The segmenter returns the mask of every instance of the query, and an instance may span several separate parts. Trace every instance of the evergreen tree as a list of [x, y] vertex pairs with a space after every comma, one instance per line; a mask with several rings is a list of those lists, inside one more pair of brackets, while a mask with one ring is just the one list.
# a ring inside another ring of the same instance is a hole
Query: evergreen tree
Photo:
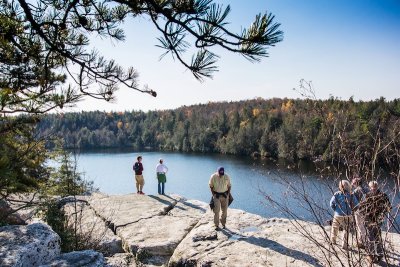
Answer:
[[[150, 0], [118, 0], [114, 1], [96, 0], [67, 1], [63, 0], [5, 0], [0, 2], [0, 112], [5, 114], [18, 112], [43, 113], [56, 108], [62, 108], [79, 100], [84, 96], [88, 96], [109, 101], [113, 99], [117, 88], [123, 86], [156, 96], [156, 91], [138, 85], [138, 72], [132, 68], [125, 70], [112, 59], [105, 59], [97, 50], [91, 50], [90, 34], [97, 34], [102, 37], [107, 37], [115, 41], [124, 41], [125, 35], [120, 25], [130, 18], [144, 17], [152, 22], [160, 34], [158, 46], [164, 51], [163, 56], [170, 54], [193, 73], [196, 79], [201, 80], [205, 77], [210, 77], [217, 69], [216, 64], [218, 57], [213, 51], [220, 48], [240, 54], [252, 61], [258, 61], [262, 57], [268, 56], [267, 49], [282, 40], [283, 33], [279, 29], [279, 24], [274, 22], [274, 16], [269, 13], [257, 15], [252, 25], [236, 34], [228, 29], [226, 19], [230, 11], [230, 6], [223, 7], [210, 0], [186, 0], [182, 1]], [[186, 60], [189, 53], [193, 53], [191, 62]], [[65, 86], [68, 77], [71, 83]]]

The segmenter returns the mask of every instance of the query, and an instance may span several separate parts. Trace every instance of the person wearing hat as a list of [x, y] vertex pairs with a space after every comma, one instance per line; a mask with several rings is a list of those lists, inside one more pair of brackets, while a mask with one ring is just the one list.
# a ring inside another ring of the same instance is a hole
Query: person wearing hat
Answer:
[[158, 182], [158, 194], [166, 195], [165, 194], [164, 190], [165, 188], [166, 178], [166, 174], [168, 171], [167, 165], [163, 164], [163, 159], [159, 159], [159, 163], [156, 167], [156, 171]]
[[[211, 175], [209, 182], [209, 186], [213, 197], [214, 205], [213, 212], [214, 210], [214, 219], [215, 229], [219, 231], [219, 223], [221, 220], [222, 227], [225, 229], [227, 214], [229, 195], [231, 188], [231, 183], [230, 178], [224, 171], [224, 167], [219, 167], [215, 173]], [[220, 211], [222, 212], [221, 217], [220, 216]]]

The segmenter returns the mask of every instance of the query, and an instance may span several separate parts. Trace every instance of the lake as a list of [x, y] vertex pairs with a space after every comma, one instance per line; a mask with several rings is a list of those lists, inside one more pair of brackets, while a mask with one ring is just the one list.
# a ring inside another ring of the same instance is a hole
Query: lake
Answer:
[[[144, 174], [145, 184], [143, 190], [147, 195], [157, 195], [157, 182], [155, 168], [160, 158], [164, 158], [164, 163], [169, 168], [165, 190], [166, 194], [178, 194], [188, 199], [194, 199], [209, 202], [211, 195], [208, 184], [211, 174], [215, 172], [219, 166], [223, 166], [226, 172], [231, 178], [234, 201], [230, 207], [240, 209], [267, 217], [288, 217], [288, 213], [281, 212], [286, 209], [303, 220], [315, 221], [316, 216], [311, 213], [317, 207], [317, 216], [324, 221], [330, 219], [332, 215], [329, 206], [329, 201], [333, 193], [337, 188], [334, 179], [321, 178], [314, 170], [313, 164], [309, 162], [303, 162], [298, 170], [289, 169], [286, 162], [281, 161], [275, 162], [227, 155], [211, 154], [201, 154], [162, 152], [134, 152], [117, 150], [119, 151], [101, 151], [80, 153], [77, 158], [79, 171], [83, 173], [86, 180], [92, 180], [99, 191], [109, 194], [123, 194], [136, 193], [135, 181], [132, 166], [139, 154], [143, 157]], [[305, 195], [309, 196], [311, 206], [301, 197]], [[274, 206], [267, 198], [279, 201]], [[298, 189], [297, 195], [292, 193]]]

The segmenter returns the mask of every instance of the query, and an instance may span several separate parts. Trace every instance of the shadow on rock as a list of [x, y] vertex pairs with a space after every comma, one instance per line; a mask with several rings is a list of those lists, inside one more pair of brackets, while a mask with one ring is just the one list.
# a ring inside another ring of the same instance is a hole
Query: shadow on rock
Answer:
[[242, 241], [261, 247], [270, 249], [279, 253], [295, 259], [301, 261], [309, 263], [313, 266], [318, 267], [324, 267], [319, 262], [319, 260], [310, 255], [303, 252], [286, 247], [275, 241], [264, 238], [251, 236], [249, 237], [238, 234], [233, 232], [228, 229], [225, 229], [221, 231], [230, 239]]
[[303, 261], [311, 264], [314, 266], [319, 267], [323, 267], [319, 262], [319, 260], [315, 258], [310, 255], [297, 250], [291, 249], [282, 245], [279, 243], [275, 241], [263, 238], [257, 237], [250, 237], [246, 238], [240, 239], [251, 244], [259, 246], [273, 250], [279, 253], [296, 259], [297, 260]]
[[[148, 197], [152, 198], [168, 206], [174, 206], [176, 204], [177, 200], [171, 197], [167, 197], [168, 196], [161, 197], [152, 195], [148, 195]], [[167, 198], [165, 197], [169, 198], [170, 200], [164, 198]]]

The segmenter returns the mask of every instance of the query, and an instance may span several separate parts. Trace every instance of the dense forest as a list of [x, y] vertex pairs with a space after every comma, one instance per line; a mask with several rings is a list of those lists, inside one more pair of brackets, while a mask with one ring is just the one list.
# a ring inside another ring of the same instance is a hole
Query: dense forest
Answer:
[[209, 152], [270, 157], [278, 157], [292, 160], [301, 159], [339, 160], [342, 154], [347, 157], [351, 154], [356, 158], [363, 161], [376, 160], [383, 164], [390, 164], [394, 156], [398, 157], [400, 146], [399, 142], [400, 126], [400, 99], [386, 102], [384, 98], [366, 102], [356, 102], [351, 99], [346, 101], [333, 98], [326, 100], [296, 99], [265, 99], [260, 98], [237, 102], [221, 102], [184, 106], [173, 110], [151, 111], [114, 112], [108, 113], [99, 111], [74, 113], [50, 114], [44, 116], [37, 128], [39, 135], [51, 140], [51, 136], [64, 137], [64, 147], [93, 148], [129, 147], [139, 150], [145, 149], [193, 152]]

